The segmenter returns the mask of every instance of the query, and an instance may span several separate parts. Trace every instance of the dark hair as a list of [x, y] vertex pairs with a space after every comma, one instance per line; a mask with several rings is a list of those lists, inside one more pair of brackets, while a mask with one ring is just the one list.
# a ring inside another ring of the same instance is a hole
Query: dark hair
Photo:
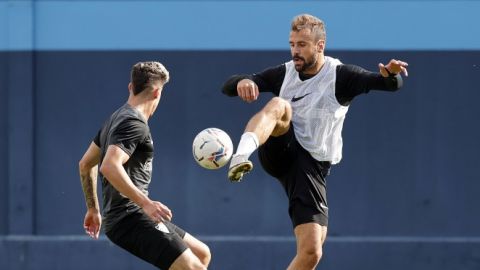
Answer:
[[162, 81], [165, 85], [169, 80], [169, 72], [160, 62], [150, 61], [148, 62], [141, 62], [137, 63], [132, 67], [131, 72], [131, 82], [133, 85], [133, 94], [136, 95], [142, 92], [146, 89], [151, 87], [155, 82]]

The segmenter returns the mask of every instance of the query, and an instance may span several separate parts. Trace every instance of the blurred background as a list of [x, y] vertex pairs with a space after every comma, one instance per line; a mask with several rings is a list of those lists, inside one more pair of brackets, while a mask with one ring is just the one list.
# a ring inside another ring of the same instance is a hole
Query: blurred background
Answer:
[[85, 205], [78, 174], [78, 162], [104, 120], [127, 99], [130, 67], [138, 61], [161, 61], [170, 70], [171, 80], [166, 86], [157, 112], [149, 122], [155, 143], [154, 176], [150, 189], [152, 198], [161, 201], [173, 210], [174, 222], [207, 243], [213, 254], [210, 270], [285, 269], [295, 253], [295, 242], [287, 210], [287, 198], [279, 183], [263, 171], [254, 155], [255, 170], [237, 185], [227, 181], [226, 168], [213, 171], [202, 169], [192, 158], [191, 143], [198, 132], [207, 127], [216, 127], [227, 131], [236, 145], [248, 119], [271, 98], [271, 94], [263, 94], [256, 103], [248, 104], [221, 94], [221, 85], [232, 74], [256, 72], [290, 60], [288, 40], [291, 18], [301, 13], [310, 13], [326, 21], [328, 55], [376, 72], [378, 63], [395, 58], [409, 62], [409, 75], [402, 90], [395, 93], [373, 92], [358, 97], [351, 105], [344, 127], [344, 159], [334, 167], [328, 179], [328, 194], [330, 213], [329, 234], [319, 269], [383, 269], [461, 270], [480, 269], [480, 160], [479, 87], [480, 69], [480, 1], [396, 1], [392, 0], [362, 1], [250, 1], [246, 0], [216, 1], [50, 0], [12, 1], [0, 0], [0, 269], [155, 269], [110, 243], [103, 234], [97, 241], [86, 238], [82, 227]]

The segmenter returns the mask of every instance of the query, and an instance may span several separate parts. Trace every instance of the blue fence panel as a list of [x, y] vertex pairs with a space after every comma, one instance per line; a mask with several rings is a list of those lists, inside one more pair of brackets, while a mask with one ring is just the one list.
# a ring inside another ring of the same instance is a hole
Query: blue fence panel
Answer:
[[9, 149], [8, 144], [8, 102], [7, 73], [8, 69], [7, 65], [8, 61], [8, 55], [0, 52], [0, 235], [6, 234], [8, 231], [8, 191], [8, 153]]
[[[172, 80], [167, 86], [158, 110], [150, 122], [157, 150], [154, 167], [153, 195], [179, 211], [175, 216], [178, 222], [202, 234], [290, 234], [290, 225], [287, 219], [285, 195], [278, 184], [258, 167], [241, 185], [232, 185], [225, 179], [226, 170], [206, 171], [197, 166], [191, 156], [191, 143], [196, 133], [206, 127], [214, 126], [227, 130], [236, 144], [249, 117], [263, 105], [270, 96], [266, 94], [255, 105], [247, 105], [236, 99], [223, 96], [219, 91], [223, 81], [231, 74], [259, 70], [289, 58], [285, 52], [150, 52], [56, 53], [38, 53], [37, 64], [43, 67], [37, 75], [36, 132], [36, 173], [39, 185], [36, 190], [37, 231], [42, 234], [70, 234], [79, 232], [84, 205], [78, 203], [82, 198], [76, 167], [78, 160], [101, 124], [110, 112], [127, 100], [128, 68], [139, 59], [159, 59], [171, 70]], [[394, 55], [411, 62], [411, 77], [406, 79], [405, 87], [397, 93], [372, 92], [357, 99], [352, 105], [345, 124], [345, 156], [343, 162], [334, 167], [329, 179], [332, 222], [331, 232], [335, 235], [476, 235], [476, 229], [480, 223], [471, 204], [478, 201], [475, 191], [478, 187], [479, 174], [476, 169], [479, 127], [471, 124], [471, 115], [479, 114], [474, 103], [478, 93], [467, 78], [474, 78], [477, 72], [473, 65], [479, 56], [478, 52], [450, 53], [401, 52], [395, 53], [360, 53], [336, 51], [332, 54], [349, 63], [356, 63], [374, 70], [377, 63]], [[445, 59], [456, 68], [439, 68]], [[469, 223], [456, 223], [459, 217], [469, 218]], [[406, 220], [417, 220], [415, 225], [405, 226]], [[63, 221], [51, 220], [51, 215], [58, 216]], [[227, 218], [234, 213], [239, 219]], [[64, 212], [66, 205], [73, 211]], [[210, 225], [215, 219], [217, 226]], [[254, 220], [256, 227], [249, 225]]]

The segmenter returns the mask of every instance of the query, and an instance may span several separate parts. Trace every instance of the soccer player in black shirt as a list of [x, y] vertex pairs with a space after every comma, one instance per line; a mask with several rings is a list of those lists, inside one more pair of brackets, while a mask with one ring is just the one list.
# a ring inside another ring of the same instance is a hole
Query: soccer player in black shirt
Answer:
[[354, 97], [374, 89], [394, 92], [402, 86], [401, 72], [407, 75], [407, 63], [397, 60], [391, 60], [387, 65], [379, 64], [379, 73], [371, 72], [355, 65], [344, 65], [338, 60], [324, 55], [326, 35], [323, 22], [314, 16], [303, 14], [293, 18], [289, 40], [292, 60], [286, 63], [252, 75], [234, 75], [223, 85], [223, 92], [229, 96], [238, 96], [248, 103], [256, 100], [260, 92], [272, 92], [277, 96], [270, 100], [263, 109], [250, 119], [241, 138], [236, 151], [231, 160], [228, 177], [233, 182], [239, 182], [245, 174], [254, 168], [249, 156], [258, 148], [260, 163], [268, 173], [278, 179], [284, 188], [289, 200], [289, 214], [293, 224], [297, 247], [297, 253], [287, 270], [306, 270], [315, 269], [322, 256], [322, 246], [326, 238], [328, 221], [328, 206], [326, 194], [326, 178], [329, 173], [331, 165], [340, 162], [342, 155], [342, 140], [341, 133], [345, 116]]
[[[87, 206], [87, 211], [84, 221], [84, 229], [91, 237], [97, 239], [103, 222], [107, 237], [114, 243], [142, 259], [164, 270], [188, 269], [197, 270], [206, 269], [211, 257], [209, 249], [206, 245], [170, 222], [172, 217], [172, 211], [161, 202], [152, 200], [148, 196], [148, 186], [151, 180], [154, 146], [147, 120], [154, 114], [160, 100], [163, 88], [169, 79], [169, 72], [160, 62], [139, 62], [132, 67], [128, 101], [110, 116], [101, 128], [79, 163], [80, 176]], [[103, 202], [103, 221], [100, 214], [96, 188], [98, 165], [102, 184]]]

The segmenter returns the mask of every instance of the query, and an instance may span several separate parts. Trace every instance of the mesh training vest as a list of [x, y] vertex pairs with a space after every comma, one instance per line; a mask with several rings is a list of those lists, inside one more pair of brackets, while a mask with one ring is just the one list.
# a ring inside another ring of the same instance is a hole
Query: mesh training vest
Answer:
[[313, 158], [319, 161], [329, 161], [333, 164], [338, 163], [342, 157], [342, 145], [343, 145], [341, 133], [345, 116], [348, 110], [348, 106], [343, 106], [339, 104], [335, 96], [336, 66], [342, 63], [339, 60], [326, 56], [324, 65], [318, 74], [311, 78], [304, 81], [300, 80], [298, 72], [295, 69], [293, 61], [286, 62], [286, 72], [279, 96], [284, 99], [290, 102], [293, 112], [292, 121], [296, 137], [301, 146], [311, 153]]

